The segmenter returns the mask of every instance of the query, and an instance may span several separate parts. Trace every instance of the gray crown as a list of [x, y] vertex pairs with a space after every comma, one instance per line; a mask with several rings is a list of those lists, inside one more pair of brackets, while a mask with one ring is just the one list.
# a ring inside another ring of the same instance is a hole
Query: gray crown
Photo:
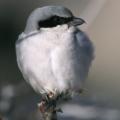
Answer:
[[37, 30], [38, 24], [39, 21], [43, 21], [46, 20], [51, 17], [55, 15], [57, 16], [64, 17], [72, 17], [73, 16], [72, 12], [68, 9], [62, 6], [46, 6], [44, 7], [38, 8], [34, 10], [28, 18], [26, 27], [24, 32], [27, 33]]

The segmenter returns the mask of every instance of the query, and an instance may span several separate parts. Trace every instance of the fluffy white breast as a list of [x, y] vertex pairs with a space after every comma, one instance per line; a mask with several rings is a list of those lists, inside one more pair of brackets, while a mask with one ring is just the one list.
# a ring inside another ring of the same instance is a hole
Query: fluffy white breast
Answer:
[[[40, 33], [29, 37], [23, 40], [16, 45], [17, 57], [18, 64], [20, 69], [23, 74], [24, 77], [31, 85], [36, 91], [42, 93], [51, 91], [55, 93], [56, 92], [62, 92], [67, 90], [68, 89], [79, 89], [83, 82], [87, 74], [89, 67], [88, 63], [84, 62], [85, 59], [89, 59], [86, 57], [85, 53], [79, 44], [76, 36], [75, 29], [73, 28], [69, 28], [65, 25], [63, 26], [58, 26], [52, 29], [41, 29]], [[86, 69], [88, 70], [83, 70]]]

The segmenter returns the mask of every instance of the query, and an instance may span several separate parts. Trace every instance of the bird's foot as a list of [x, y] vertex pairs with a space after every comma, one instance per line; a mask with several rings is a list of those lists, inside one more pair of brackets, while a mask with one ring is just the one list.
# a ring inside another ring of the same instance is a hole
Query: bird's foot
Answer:
[[44, 96], [42, 100], [38, 105], [39, 109], [41, 113], [45, 113], [46, 111], [57, 112], [62, 112], [62, 110], [57, 108], [56, 107], [57, 102], [57, 98], [54, 94], [54, 93], [51, 92], [45, 95]]
[[53, 104], [56, 104], [51, 101], [50, 102], [42, 100], [38, 105], [39, 109], [41, 113], [45, 113], [47, 111], [52, 111], [50, 112], [56, 111], [57, 112], [59, 110], [55, 108], [57, 107]]
[[46, 110], [46, 101], [42, 100], [39, 104], [38, 102], [38, 107], [41, 113], [44, 113]]

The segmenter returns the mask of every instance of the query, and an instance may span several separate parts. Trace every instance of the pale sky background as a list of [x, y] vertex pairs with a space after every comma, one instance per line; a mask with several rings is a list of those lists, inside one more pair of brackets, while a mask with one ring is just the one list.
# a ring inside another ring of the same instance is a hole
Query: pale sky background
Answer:
[[93, 66], [91, 71], [90, 78], [92, 80], [88, 81], [88, 83], [89, 87], [97, 94], [95, 95], [101, 97], [99, 98], [104, 98], [106, 102], [109, 102], [109, 104], [112, 104], [116, 106], [117, 107], [119, 106], [120, 108], [120, 95], [119, 97], [120, 91], [120, 45], [119, 47], [120, 43], [120, 1], [118, 0], [107, 0], [104, 6], [99, 13], [94, 21], [88, 29], [88, 32], [90, 36], [94, 43], [96, 51], [95, 53], [96, 55], [95, 61], [93, 62]]

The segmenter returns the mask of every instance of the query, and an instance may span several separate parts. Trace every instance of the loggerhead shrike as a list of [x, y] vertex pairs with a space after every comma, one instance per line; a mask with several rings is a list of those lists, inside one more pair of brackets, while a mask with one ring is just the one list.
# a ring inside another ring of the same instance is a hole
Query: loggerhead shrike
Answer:
[[50, 97], [57, 96], [62, 95], [60, 94], [67, 93], [78, 92], [82, 88], [84, 81], [86, 78], [88, 74], [89, 68], [93, 59], [93, 46], [90, 40], [85, 33], [78, 29], [77, 27], [85, 22], [83, 19], [75, 17], [70, 10], [64, 7], [60, 6], [47, 6], [39, 8], [38, 8], [32, 12], [27, 21], [27, 24], [23, 33], [21, 33], [16, 43], [16, 51], [17, 61], [19, 68], [22, 73], [25, 80], [32, 86], [34, 90], [42, 95], [46, 94]]

